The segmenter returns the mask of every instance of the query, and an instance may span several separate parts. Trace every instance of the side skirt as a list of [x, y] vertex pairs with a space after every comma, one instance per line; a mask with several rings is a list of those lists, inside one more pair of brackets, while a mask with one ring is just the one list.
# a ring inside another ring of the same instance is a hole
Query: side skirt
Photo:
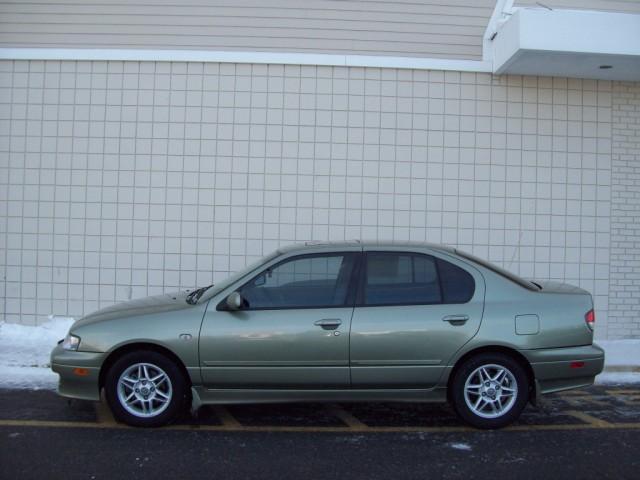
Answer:
[[250, 404], [273, 403], [312, 402], [447, 402], [446, 388], [438, 387], [431, 389], [409, 389], [383, 390], [379, 389], [357, 390], [337, 390], [333, 389], [317, 390], [302, 390], [230, 389], [208, 389], [200, 387], [192, 387], [192, 410], [197, 410], [200, 406], [210, 404]]

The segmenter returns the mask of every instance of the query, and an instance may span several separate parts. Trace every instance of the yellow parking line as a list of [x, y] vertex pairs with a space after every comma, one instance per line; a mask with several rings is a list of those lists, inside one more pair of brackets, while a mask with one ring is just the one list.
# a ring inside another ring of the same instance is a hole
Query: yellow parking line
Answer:
[[556, 398], [558, 398], [565, 402], [573, 407], [580, 407], [586, 405], [591, 405], [599, 407], [609, 407], [612, 405], [605, 400], [600, 400], [595, 398], [591, 396], [564, 395], [560, 395]]
[[586, 413], [573, 410], [564, 412], [565, 414], [581, 420], [587, 423], [596, 428], [610, 428], [613, 424], [604, 420], [595, 417]]
[[104, 398], [100, 402], [96, 402], [95, 406], [96, 414], [96, 418], [99, 423], [107, 425], [114, 425], [117, 423], [114, 418], [110, 409]]
[[[237, 426], [233, 425], [175, 425], [163, 428], [167, 430], [185, 431], [187, 430], [235, 432], [286, 432], [299, 433], [304, 432], [317, 433], [322, 432], [345, 433], [351, 433], [359, 431], [364, 431], [372, 433], [408, 433], [415, 432], [430, 433], [481, 432], [472, 428], [461, 426], [438, 427], [420, 426], [404, 426], [400, 427], [388, 426], [368, 426], [364, 429], [355, 429], [351, 427], [278, 426], [247, 426], [239, 424]], [[594, 423], [547, 425], [518, 425], [505, 428], [503, 431], [517, 432], [526, 431], [552, 431], [575, 430], [604, 429], [640, 429], [640, 423], [611, 423], [597, 419]], [[111, 424], [104, 423], [84, 422], [33, 420], [0, 420], [0, 427], [70, 428], [111, 429], [133, 429], [125, 425], [117, 423]]]
[[227, 427], [236, 428], [241, 428], [242, 424], [231, 414], [227, 408], [221, 405], [214, 405], [213, 409], [218, 418], [221, 420], [223, 426]]
[[368, 430], [370, 427], [362, 422], [352, 414], [338, 405], [332, 404], [327, 406], [327, 409], [330, 414], [340, 419], [344, 423], [352, 430]]
[[627, 397], [634, 399], [640, 398], [640, 390], [607, 390], [606, 393], [610, 395], [618, 396]]
[[0, 426], [21, 427], [57, 428], [80, 428], [103, 429], [130, 428], [124, 425], [116, 423], [112, 424], [92, 422], [57, 421], [39, 420], [0, 420]]
[[640, 391], [626, 390], [628, 391], [623, 390], [619, 391], [607, 391], [607, 393], [615, 395], [617, 400], [623, 403], [628, 406], [637, 407], [640, 402]]

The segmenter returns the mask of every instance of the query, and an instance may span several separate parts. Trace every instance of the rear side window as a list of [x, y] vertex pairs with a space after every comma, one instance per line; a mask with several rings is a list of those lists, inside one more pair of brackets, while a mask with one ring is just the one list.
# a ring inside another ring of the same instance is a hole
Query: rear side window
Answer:
[[472, 298], [475, 290], [475, 283], [473, 278], [468, 272], [461, 268], [448, 262], [438, 259], [437, 261], [441, 284], [443, 292], [443, 303], [466, 303]]
[[468, 302], [473, 296], [475, 289], [475, 283], [473, 277], [463, 269], [446, 261], [426, 255], [419, 254], [386, 252], [368, 252], [366, 256], [365, 275], [363, 290], [363, 304], [370, 306], [396, 305], [437, 304], [455, 304]]
[[364, 305], [385, 305], [428, 304], [441, 303], [442, 298], [435, 259], [429, 256], [400, 253], [382, 252], [368, 252], [366, 256], [366, 264], [364, 288]]

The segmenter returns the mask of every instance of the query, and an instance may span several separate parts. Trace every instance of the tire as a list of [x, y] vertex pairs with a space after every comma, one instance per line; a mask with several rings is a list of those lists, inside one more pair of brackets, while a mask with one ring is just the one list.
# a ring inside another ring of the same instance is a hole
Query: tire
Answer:
[[188, 386], [182, 371], [174, 362], [158, 352], [145, 350], [127, 353], [118, 359], [107, 372], [105, 383], [105, 395], [113, 414], [116, 419], [131, 426], [140, 427], [158, 427], [172, 422], [183, 409], [188, 391]]
[[500, 353], [481, 353], [470, 358], [464, 362], [456, 372], [451, 385], [452, 391], [450, 397], [454, 408], [461, 419], [472, 426], [482, 429], [495, 429], [504, 427], [517, 420], [524, 409], [529, 399], [529, 380], [527, 372], [519, 362], [507, 355]]

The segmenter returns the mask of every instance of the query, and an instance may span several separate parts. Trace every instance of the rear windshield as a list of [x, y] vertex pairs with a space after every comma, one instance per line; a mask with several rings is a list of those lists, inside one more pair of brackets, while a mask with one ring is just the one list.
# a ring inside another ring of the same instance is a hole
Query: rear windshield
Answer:
[[480, 265], [485, 268], [490, 270], [499, 275], [521, 286], [530, 290], [537, 291], [541, 289], [535, 284], [487, 261], [465, 252], [455, 249], [456, 253], [462, 257]]

